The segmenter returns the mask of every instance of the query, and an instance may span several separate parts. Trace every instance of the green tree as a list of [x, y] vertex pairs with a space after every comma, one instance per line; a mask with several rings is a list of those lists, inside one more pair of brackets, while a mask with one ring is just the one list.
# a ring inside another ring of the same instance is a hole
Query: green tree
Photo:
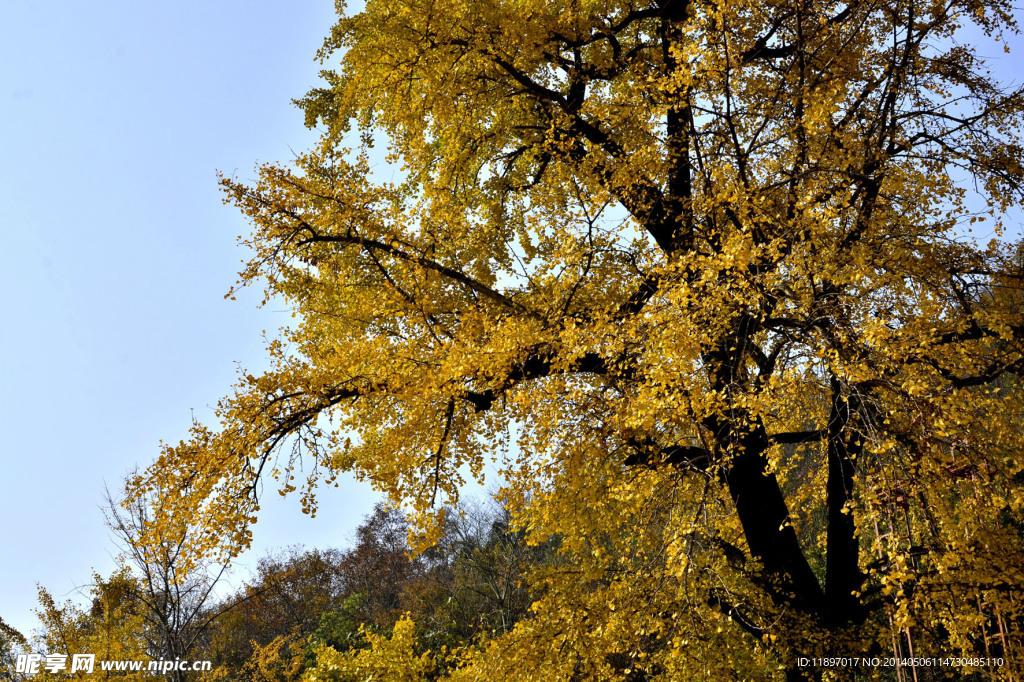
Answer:
[[403, 591], [401, 610], [408, 613], [417, 625], [419, 638], [424, 646], [438, 651], [443, 645], [453, 650], [471, 644], [480, 637], [510, 632], [517, 622], [528, 616], [530, 607], [536, 594], [529, 586], [530, 575], [551, 565], [557, 545], [556, 541], [530, 546], [524, 531], [513, 528], [508, 512], [495, 503], [485, 505], [463, 502], [447, 511], [444, 534], [435, 546], [423, 554], [425, 569]]
[[[254, 576], [236, 593], [227, 597], [214, 609], [222, 613], [212, 626], [205, 653], [220, 673], [235, 678], [258, 649], [267, 647], [276, 639], [303, 642], [317, 631], [324, 616], [342, 609], [345, 596], [340, 569], [340, 553], [332, 550], [301, 550], [295, 548], [285, 553], [265, 557], [258, 562]], [[353, 631], [358, 629], [357, 621], [352, 627]]]

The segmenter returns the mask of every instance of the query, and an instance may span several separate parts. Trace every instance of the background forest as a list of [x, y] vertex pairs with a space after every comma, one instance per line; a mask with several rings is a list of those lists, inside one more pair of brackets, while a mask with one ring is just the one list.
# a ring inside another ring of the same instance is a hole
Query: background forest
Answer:
[[[30, 640], [0, 622], [3, 645], [1, 679], [154, 679], [150, 672], [100, 672], [70, 674], [70, 657], [64, 670], [26, 674], [15, 672], [17, 654], [91, 652], [103, 659], [148, 661], [176, 659], [212, 662], [211, 672], [173, 671], [163, 675], [169, 680], [298, 680], [315, 665], [320, 647], [352, 652], [364, 651], [376, 637], [389, 639], [407, 627], [416, 649], [453, 650], [473, 644], [480, 636], [506, 632], [527, 614], [533, 596], [524, 581], [527, 572], [556, 564], [555, 543], [528, 547], [523, 533], [510, 529], [508, 515], [494, 500], [450, 509], [441, 541], [427, 552], [411, 557], [408, 542], [408, 524], [402, 512], [379, 505], [357, 530], [354, 546], [347, 550], [291, 548], [261, 559], [253, 573], [235, 593], [213, 592], [224, 566], [202, 565], [173, 584], [177, 557], [171, 552], [152, 564], [140, 564], [128, 545], [123, 569], [109, 576], [94, 575], [92, 582], [81, 590], [84, 598], [60, 603], [40, 587], [40, 628]], [[131, 518], [112, 506], [113, 529], [120, 538], [138, 518]], [[421, 667], [427, 677], [436, 677], [450, 661]]]

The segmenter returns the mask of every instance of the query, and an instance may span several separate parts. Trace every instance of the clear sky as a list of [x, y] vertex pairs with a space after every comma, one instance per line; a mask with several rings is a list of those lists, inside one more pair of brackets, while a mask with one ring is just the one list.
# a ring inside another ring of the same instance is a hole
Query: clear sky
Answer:
[[[262, 329], [273, 331], [286, 320], [280, 311], [257, 309], [257, 292], [224, 301], [245, 253], [234, 242], [249, 227], [232, 207], [222, 205], [214, 173], [218, 169], [251, 179], [256, 161], [285, 161], [314, 140], [291, 101], [315, 84], [319, 66], [313, 58], [334, 19], [333, 1], [189, 0], [147, 2], [107, 0], [18, 2], [0, 2], [0, 289], [4, 301], [0, 331], [0, 503], [4, 547], [0, 548], [0, 617], [27, 633], [35, 627], [36, 582], [61, 599], [89, 580], [93, 567], [105, 574], [113, 567], [112, 548], [100, 511], [104, 481], [116, 490], [128, 469], [154, 459], [161, 439], [175, 442], [186, 435], [193, 407], [201, 420], [235, 379], [235, 361], [254, 371], [263, 368]], [[352, 482], [324, 497], [322, 511], [313, 522], [301, 515], [297, 498], [268, 505], [255, 531], [256, 553], [294, 543], [342, 547], [375, 498], [367, 487]]]

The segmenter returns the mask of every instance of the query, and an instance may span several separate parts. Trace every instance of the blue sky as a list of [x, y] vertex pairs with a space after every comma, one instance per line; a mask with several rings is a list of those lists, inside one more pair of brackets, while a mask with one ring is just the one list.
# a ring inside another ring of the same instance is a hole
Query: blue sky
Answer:
[[[105, 574], [113, 567], [112, 548], [100, 511], [104, 481], [116, 490], [126, 471], [157, 456], [160, 439], [175, 442], [186, 435], [193, 407], [201, 420], [235, 379], [235, 361], [254, 371], [263, 368], [262, 330], [272, 331], [286, 322], [281, 310], [257, 309], [256, 291], [224, 301], [244, 255], [234, 240], [249, 229], [237, 211], [221, 204], [215, 173], [219, 169], [249, 179], [256, 161], [285, 161], [314, 140], [291, 101], [315, 84], [319, 66], [313, 58], [335, 17], [331, 0], [289, 3], [254, 0], [151, 2], [61, 1], [0, 3], [0, 290], [5, 294], [0, 328], [0, 441], [2, 543], [0, 550], [0, 617], [26, 632], [34, 628], [37, 581], [61, 599], [89, 580], [93, 567]], [[267, 505], [255, 532], [256, 553], [294, 543], [342, 546], [375, 499], [367, 487], [351, 482], [328, 494], [315, 521], [301, 515], [297, 498]]]

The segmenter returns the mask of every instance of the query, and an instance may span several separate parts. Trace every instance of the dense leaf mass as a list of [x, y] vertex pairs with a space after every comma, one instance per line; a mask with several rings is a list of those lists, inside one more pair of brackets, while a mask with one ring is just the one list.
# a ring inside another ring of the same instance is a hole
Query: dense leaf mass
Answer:
[[[370, 0], [360, 14], [342, 16], [323, 45], [324, 84], [299, 101], [321, 142], [289, 166], [263, 165], [251, 184], [224, 177], [223, 189], [254, 225], [242, 281], [290, 304], [297, 322], [268, 345], [273, 369], [260, 376], [246, 374], [219, 407], [220, 428], [199, 427], [135, 482], [141, 494], [159, 480], [166, 527], [203, 520], [192, 551], [233, 553], [246, 546], [264, 479], [275, 477], [315, 512], [315, 490], [343, 472], [353, 472], [413, 511], [416, 547], [426, 548], [443, 536], [442, 504], [455, 500], [465, 477], [494, 472], [513, 524], [535, 544], [557, 537], [562, 560], [533, 575], [530, 616], [459, 651], [423, 650], [410, 623], [376, 639], [359, 661], [322, 656], [316, 679], [395, 666], [454, 679], [715, 679], [816, 674], [796, 665], [797, 656], [877, 655], [999, 657], [1004, 664], [973, 669], [991, 676], [1021, 674], [1024, 571], [1022, 250], [1003, 235], [1002, 221], [1022, 201], [1021, 91], [996, 81], [969, 40], [997, 47], [1016, 26], [1007, 0], [658, 0], [652, 3], [540, 0]], [[373, 165], [373, 144], [386, 147], [389, 166]]]

